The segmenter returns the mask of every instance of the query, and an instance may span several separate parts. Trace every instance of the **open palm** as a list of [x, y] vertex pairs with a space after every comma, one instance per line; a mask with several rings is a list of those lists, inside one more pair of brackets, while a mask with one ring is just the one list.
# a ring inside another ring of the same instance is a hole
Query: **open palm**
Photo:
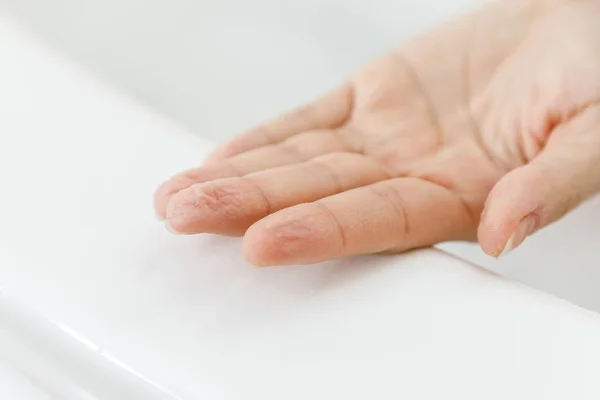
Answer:
[[257, 265], [312, 263], [350, 255], [388, 251], [403, 251], [448, 240], [474, 240], [479, 226], [479, 241], [486, 252], [495, 256], [518, 245], [528, 234], [554, 221], [598, 190], [600, 181], [600, 2], [596, 0], [506, 0], [492, 3], [419, 36], [363, 68], [343, 84], [308, 105], [256, 127], [220, 147], [203, 166], [183, 172], [162, 185], [155, 195], [156, 212], [178, 233], [212, 233], [244, 236], [245, 257]]

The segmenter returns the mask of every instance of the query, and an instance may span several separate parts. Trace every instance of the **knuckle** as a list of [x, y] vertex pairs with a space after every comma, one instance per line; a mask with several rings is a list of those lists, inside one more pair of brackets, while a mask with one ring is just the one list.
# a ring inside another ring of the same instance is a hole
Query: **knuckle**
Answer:
[[309, 149], [307, 149], [307, 143], [299, 138], [295, 137], [291, 137], [281, 142], [278, 146], [285, 152], [290, 154], [293, 158], [301, 161], [305, 161], [311, 157]]
[[337, 245], [340, 249], [342, 254], [345, 253], [348, 247], [348, 240], [345, 228], [334, 212], [328, 207], [324, 204], [320, 202], [316, 202], [315, 204], [317, 207], [315, 210], [315, 215], [318, 215], [318, 218], [323, 219], [329, 221], [335, 232], [334, 236], [337, 243]]
[[373, 194], [378, 197], [386, 204], [392, 216], [393, 220], [399, 224], [401, 235], [407, 237], [410, 233], [410, 227], [408, 215], [404, 200], [402, 197], [394, 187], [388, 183], [384, 182], [380, 182], [370, 186], [370, 189]]
[[[247, 190], [243, 190], [247, 194], [253, 193], [257, 199], [257, 202], [262, 204], [262, 208], [264, 209], [264, 214], [268, 215], [275, 211], [276, 209], [272, 203], [268, 194], [260, 183], [256, 181], [252, 176], [246, 176], [239, 179], [241, 185], [246, 186]], [[250, 203], [250, 199], [246, 198], [246, 203]]]
[[313, 159], [306, 165], [316, 174], [325, 176], [337, 192], [345, 191], [348, 185], [344, 182], [343, 175], [341, 168], [343, 168], [346, 163], [346, 157], [342, 154], [331, 154], [318, 157]]

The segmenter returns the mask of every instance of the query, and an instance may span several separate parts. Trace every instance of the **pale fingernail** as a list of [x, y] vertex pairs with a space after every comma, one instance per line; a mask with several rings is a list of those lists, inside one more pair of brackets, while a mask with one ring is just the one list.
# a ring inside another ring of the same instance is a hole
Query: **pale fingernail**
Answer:
[[525, 239], [534, 231], [535, 227], [535, 217], [529, 216], [523, 219], [515, 230], [510, 236], [507, 241], [504, 248], [498, 257], [499, 258], [504, 256], [522, 244]]
[[161, 222], [165, 220], [165, 218], [158, 214], [155, 214], [155, 218], [159, 221]]

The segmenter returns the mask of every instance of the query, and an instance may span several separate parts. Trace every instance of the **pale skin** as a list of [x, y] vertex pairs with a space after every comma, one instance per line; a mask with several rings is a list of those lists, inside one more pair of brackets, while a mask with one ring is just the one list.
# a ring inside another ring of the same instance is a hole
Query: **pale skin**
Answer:
[[424, 33], [372, 62], [312, 102], [246, 131], [218, 148], [201, 166], [181, 173], [161, 185], [155, 195], [155, 210], [173, 232], [184, 234], [211, 233], [243, 237], [245, 258], [257, 266], [308, 264], [355, 255], [385, 252], [401, 252], [450, 240], [477, 240], [484, 251], [495, 258], [519, 246], [528, 236], [554, 222], [600, 190], [600, 0], [498, 0]]

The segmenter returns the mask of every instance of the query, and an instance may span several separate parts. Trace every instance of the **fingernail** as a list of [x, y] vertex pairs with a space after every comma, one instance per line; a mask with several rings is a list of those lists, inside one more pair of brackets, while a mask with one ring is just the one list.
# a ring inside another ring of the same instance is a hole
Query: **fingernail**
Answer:
[[499, 258], [504, 256], [522, 244], [525, 239], [534, 231], [535, 227], [535, 219], [530, 215], [523, 219], [520, 223], [516, 229], [510, 236], [506, 243], [504, 248], [498, 257]]
[[165, 218], [158, 214], [155, 214], [155, 218], [159, 221], [161, 222], [165, 220]]

